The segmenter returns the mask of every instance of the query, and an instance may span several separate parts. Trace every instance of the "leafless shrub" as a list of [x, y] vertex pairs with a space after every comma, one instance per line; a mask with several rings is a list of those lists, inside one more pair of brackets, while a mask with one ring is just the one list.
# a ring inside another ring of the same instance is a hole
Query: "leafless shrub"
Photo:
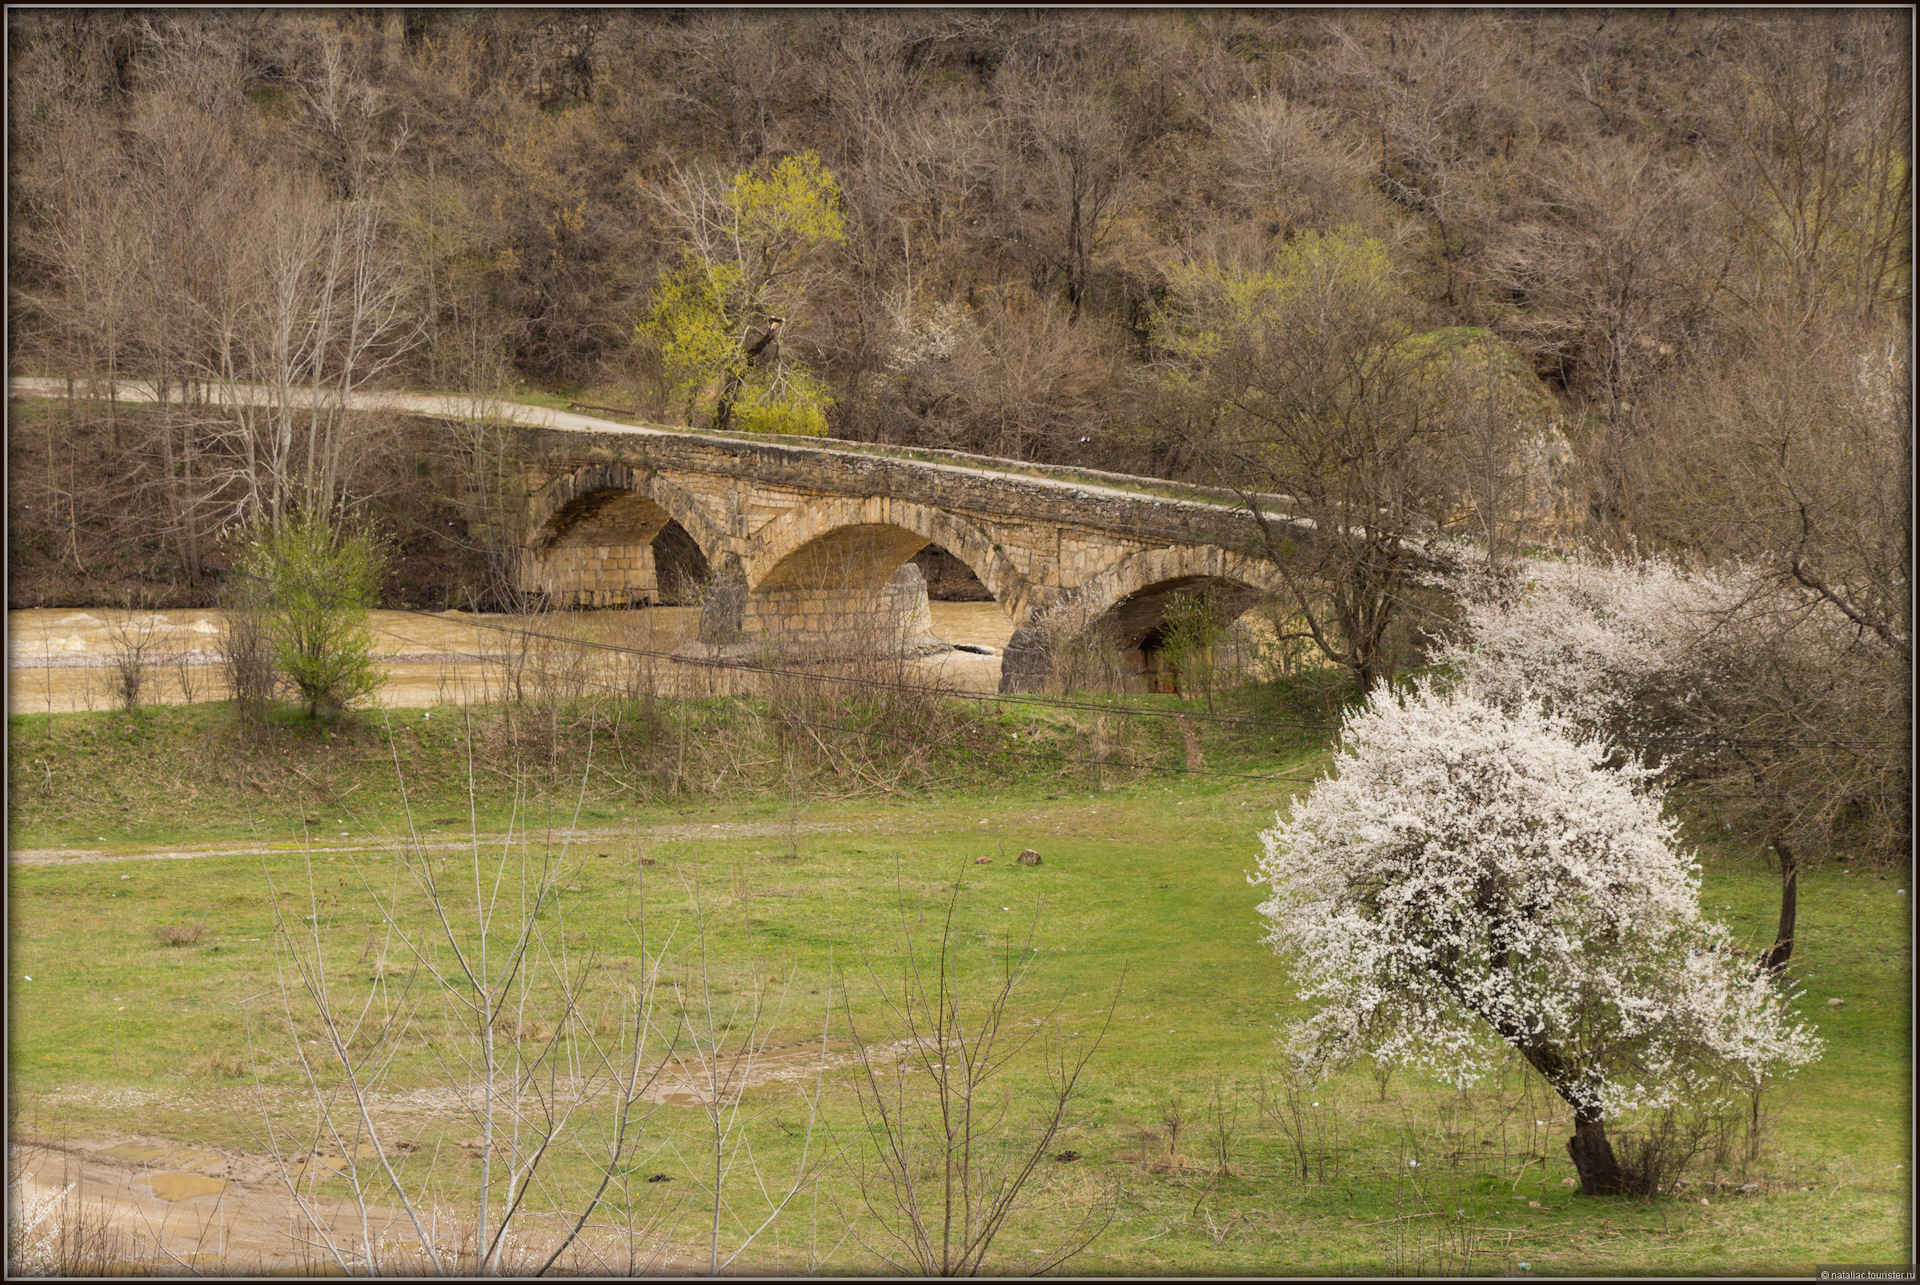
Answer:
[[185, 649], [178, 649], [168, 653], [166, 659], [171, 663], [182, 698], [188, 704], [193, 704], [204, 688], [203, 677], [200, 673], [196, 655]]
[[156, 939], [164, 945], [171, 947], [182, 947], [196, 945], [201, 941], [207, 931], [205, 923], [190, 926], [172, 925], [158, 925], [153, 929]]
[[244, 728], [258, 728], [264, 722], [266, 711], [279, 683], [278, 667], [255, 585], [249, 581], [237, 580], [226, 586], [222, 596], [222, 651], [228, 696]]
[[[1039, 908], [1024, 933], [994, 952], [992, 974], [977, 990], [963, 982], [955, 920], [963, 884], [955, 878], [934, 941], [921, 935], [927, 925], [901, 918], [906, 957], [897, 982], [871, 975], [904, 1056], [885, 1062], [872, 1032], [862, 1032], [847, 1001], [844, 1011], [859, 1063], [855, 1088], [871, 1150], [856, 1171], [862, 1204], [872, 1219], [871, 1229], [855, 1233], [894, 1270], [941, 1276], [980, 1274], [995, 1238], [1030, 1203], [1026, 1189], [1068, 1117], [1084, 1074], [1106, 1033], [1120, 988], [1103, 1014], [1084, 1014], [1085, 1030], [1062, 1040], [1056, 1014], [1021, 1022], [1011, 1011], [1016, 992], [1031, 979]], [[1047, 1235], [1053, 1244], [1022, 1270], [1050, 1272], [1082, 1251], [1109, 1224], [1117, 1204], [1110, 1198], [1090, 1202], [1074, 1225]], [[996, 1078], [1028, 1056], [1046, 1071], [1046, 1088], [1018, 1110]]]
[[1229, 1085], [1217, 1076], [1205, 1119], [1206, 1139], [1211, 1161], [1210, 1175], [1217, 1178], [1231, 1175], [1231, 1157], [1239, 1126], [1239, 1098], [1236, 1086]]
[[1337, 1176], [1339, 1151], [1344, 1119], [1333, 1086], [1288, 1068], [1280, 1074], [1278, 1100], [1263, 1095], [1262, 1107], [1268, 1118], [1277, 1123], [1290, 1147], [1293, 1173], [1303, 1182], [1325, 1183], [1331, 1174]]
[[114, 678], [114, 696], [123, 710], [130, 713], [138, 709], [148, 671], [155, 660], [161, 623], [158, 616], [145, 608], [144, 599], [140, 610], [133, 607], [133, 599], [128, 599], [126, 614], [115, 620], [109, 620], [106, 627], [109, 643], [109, 662]]
[[547, 610], [523, 617], [527, 641], [521, 698], [544, 711], [557, 711], [580, 703], [591, 691], [600, 690], [595, 662], [603, 658], [592, 648], [588, 619], [583, 613]]
[[1188, 1118], [1184, 1113], [1178, 1091], [1170, 1091], [1161, 1107], [1160, 1119], [1165, 1131], [1163, 1135], [1166, 1147], [1165, 1165], [1170, 1169], [1185, 1168], [1185, 1158], [1179, 1149], [1181, 1134], [1189, 1122]]
[[1641, 1129], [1627, 1132], [1622, 1139], [1618, 1154], [1628, 1180], [1627, 1192], [1632, 1195], [1651, 1196], [1668, 1193], [1687, 1167], [1707, 1148], [1716, 1131], [1716, 1113], [1680, 1105], [1651, 1113]]
[[1416, 1170], [1401, 1169], [1394, 1178], [1393, 1216], [1380, 1221], [1388, 1275], [1422, 1277], [1471, 1276], [1489, 1233], [1449, 1198], [1445, 1191], [1435, 1192], [1436, 1179], [1415, 1177]]

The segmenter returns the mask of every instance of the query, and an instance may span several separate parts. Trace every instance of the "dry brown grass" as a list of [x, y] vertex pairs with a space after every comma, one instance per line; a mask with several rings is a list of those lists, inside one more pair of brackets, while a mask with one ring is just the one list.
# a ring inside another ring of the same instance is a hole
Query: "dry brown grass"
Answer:
[[190, 926], [176, 925], [157, 925], [153, 930], [156, 938], [161, 944], [171, 947], [184, 947], [198, 944], [203, 938], [207, 930], [205, 923]]

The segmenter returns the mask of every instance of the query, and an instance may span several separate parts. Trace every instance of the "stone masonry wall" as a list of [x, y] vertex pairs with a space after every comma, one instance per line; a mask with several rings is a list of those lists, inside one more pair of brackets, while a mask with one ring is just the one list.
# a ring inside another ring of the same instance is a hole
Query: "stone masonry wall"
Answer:
[[658, 590], [652, 547], [648, 546], [560, 545], [521, 554], [521, 589], [544, 595], [556, 607], [594, 607], [627, 606], [656, 601]]
[[925, 581], [918, 568], [910, 562], [902, 565], [882, 589], [864, 591], [829, 588], [777, 590], [754, 594], [745, 604], [743, 631], [744, 637], [840, 653], [897, 649], [932, 634], [932, 622]]
[[[1253, 517], [1216, 496], [1189, 499], [1152, 491], [1170, 485], [1141, 479], [1141, 490], [1022, 473], [1012, 461], [1004, 473], [970, 463], [933, 462], [782, 441], [739, 440], [699, 434], [646, 431], [631, 433], [532, 430], [526, 537], [536, 550], [522, 560], [524, 583], [570, 605], [599, 606], [657, 600], [659, 591], [651, 547], [617, 543], [624, 524], [671, 517], [695, 539], [710, 566], [743, 568], [750, 593], [728, 615], [746, 635], [827, 636], [850, 609], [858, 586], [874, 586], [929, 540], [964, 560], [1018, 625], [1078, 587], [1114, 580], [1114, 570], [1153, 550], [1214, 550], [1239, 560], [1264, 557], [1267, 546]], [[925, 581], [915, 575], [918, 607], [897, 603], [884, 614], [924, 611]], [[610, 491], [632, 492], [632, 500], [591, 500]], [[1311, 526], [1295, 524], [1294, 535], [1311, 540]]]

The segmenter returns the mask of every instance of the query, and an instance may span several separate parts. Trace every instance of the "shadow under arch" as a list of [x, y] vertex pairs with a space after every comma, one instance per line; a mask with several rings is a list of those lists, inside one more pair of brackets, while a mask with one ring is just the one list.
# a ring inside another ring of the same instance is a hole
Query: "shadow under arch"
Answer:
[[1095, 628], [1107, 630], [1123, 649], [1151, 649], [1159, 643], [1168, 603], [1177, 595], [1209, 594], [1226, 622], [1237, 618], [1262, 598], [1282, 591], [1285, 583], [1276, 566], [1212, 545], [1166, 547], [1134, 553], [1063, 594], [1058, 602], [1017, 629], [1005, 651], [1000, 688], [1003, 693], [1040, 691], [1052, 677], [1052, 649], [1059, 636], [1079, 636]]
[[659, 601], [664, 605], [689, 605], [699, 601], [702, 587], [712, 579], [713, 567], [701, 547], [677, 520], [669, 519], [651, 543]]
[[527, 517], [528, 549], [538, 550], [562, 544], [612, 543], [602, 536], [620, 536], [619, 543], [650, 542], [669, 521], [677, 523], [706, 560], [711, 560], [731, 543], [691, 494], [655, 475], [618, 463], [585, 465], [556, 477], [529, 500]]
[[937, 545], [970, 571], [1010, 620], [1020, 621], [1030, 605], [1032, 586], [984, 531], [965, 519], [928, 506], [882, 497], [866, 499], [838, 498], [815, 500], [782, 514], [754, 536], [743, 558], [753, 594], [824, 589], [880, 590], [904, 564], [929, 545]]

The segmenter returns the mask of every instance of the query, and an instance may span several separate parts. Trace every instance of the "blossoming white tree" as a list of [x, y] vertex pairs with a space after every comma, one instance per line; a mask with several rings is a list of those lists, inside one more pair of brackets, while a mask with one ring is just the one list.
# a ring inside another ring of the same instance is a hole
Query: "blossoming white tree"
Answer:
[[1731, 958], [1727, 930], [1699, 917], [1699, 868], [1680, 850], [1645, 766], [1604, 769], [1614, 748], [1600, 738], [1576, 739], [1567, 722], [1528, 700], [1507, 711], [1467, 693], [1442, 694], [1425, 685], [1409, 693], [1378, 692], [1347, 720], [1336, 775], [1320, 781], [1287, 820], [1266, 833], [1258, 878], [1273, 888], [1261, 911], [1273, 924], [1268, 943], [1292, 956], [1301, 995], [1319, 1010], [1294, 1028], [1295, 1049], [1310, 1065], [1329, 1066], [1357, 1053], [1430, 1069], [1461, 1085], [1484, 1074], [1499, 1043], [1514, 1049], [1574, 1109], [1575, 1129], [1568, 1150], [1587, 1194], [1616, 1194], [1634, 1187], [1606, 1135], [1606, 1123], [1626, 1110], [1673, 1105], [1704, 1087], [1749, 1088], [1818, 1056], [1820, 1041], [1786, 1014], [1786, 998], [1765, 978]]
[[1656, 556], [1634, 561], [1588, 557], [1525, 560], [1489, 576], [1480, 557], [1456, 552], [1457, 567], [1440, 582], [1454, 594], [1462, 612], [1459, 626], [1429, 657], [1455, 672], [1461, 682], [1505, 707], [1526, 696], [1536, 699], [1586, 732], [1600, 732], [1630, 748], [1706, 685], [1729, 660], [1732, 641], [1724, 627], [1757, 590], [1747, 569], [1695, 570]]

